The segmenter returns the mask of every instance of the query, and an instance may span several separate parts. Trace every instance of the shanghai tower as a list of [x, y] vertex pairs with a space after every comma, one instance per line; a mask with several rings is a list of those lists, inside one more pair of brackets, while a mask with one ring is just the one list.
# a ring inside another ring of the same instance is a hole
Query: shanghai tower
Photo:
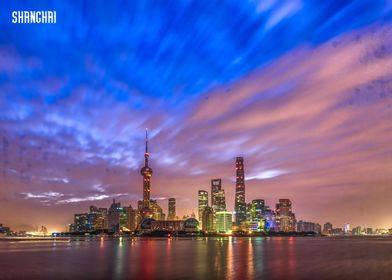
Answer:
[[246, 220], [246, 213], [245, 192], [245, 181], [244, 166], [244, 162], [243, 157], [237, 157], [236, 160], [236, 182], [235, 203], [235, 223], [238, 227], [241, 223], [241, 222]]

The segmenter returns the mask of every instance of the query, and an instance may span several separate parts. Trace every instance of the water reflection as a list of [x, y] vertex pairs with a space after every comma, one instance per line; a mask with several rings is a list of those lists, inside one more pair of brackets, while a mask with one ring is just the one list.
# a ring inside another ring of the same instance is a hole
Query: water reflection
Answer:
[[[248, 242], [248, 246], [246, 254], [247, 256], [247, 277], [249, 277], [253, 278], [254, 276], [254, 256], [253, 249], [252, 238], [249, 238]], [[262, 262], [262, 258], [260, 261]]]
[[[53, 279], [60, 274], [62, 278], [101, 279], [205, 279], [248, 279], [257, 278], [280, 279], [305, 279], [311, 277], [326, 279], [330, 278], [345, 279], [349, 278], [386, 279], [392, 272], [390, 263], [392, 247], [392, 239], [374, 239], [324, 238], [263, 238], [259, 237], [243, 238], [227, 237], [223, 238], [200, 238], [196, 240], [175, 238], [171, 239], [116, 239], [112, 238], [82, 239], [77, 238], [67, 244], [53, 243], [20, 243], [0, 242], [0, 259], [2, 274], [12, 279]], [[24, 269], [16, 269], [15, 264]], [[371, 275], [380, 276], [376, 278]]]
[[114, 278], [117, 279], [121, 279], [125, 278], [124, 270], [126, 265], [126, 252], [127, 248], [123, 246], [123, 241], [121, 236], [116, 243], [114, 247], [115, 262], [114, 264], [115, 268], [114, 273]]

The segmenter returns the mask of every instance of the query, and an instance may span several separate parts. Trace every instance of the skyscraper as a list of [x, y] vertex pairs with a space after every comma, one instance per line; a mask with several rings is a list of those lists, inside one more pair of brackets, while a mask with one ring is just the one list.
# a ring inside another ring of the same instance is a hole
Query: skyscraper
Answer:
[[275, 212], [267, 207], [269, 206], [264, 206], [263, 216], [265, 220], [265, 224], [266, 230], [271, 231], [278, 230], [277, 228]]
[[134, 231], [136, 228], [136, 210], [132, 208], [131, 204], [127, 209], [127, 227], [130, 231]]
[[216, 199], [216, 206], [215, 210], [216, 212], [221, 211], [226, 211], [226, 206], [225, 193], [226, 192], [222, 189], [217, 192], [215, 197]]
[[156, 220], [163, 220], [163, 216], [164, 216], [162, 208], [158, 205], [156, 200], [152, 200], [151, 198], [150, 203], [150, 209], [149, 207], [151, 217]]
[[149, 167], [148, 162], [149, 158], [148, 147], [148, 130], [146, 129], [145, 150], [144, 159], [145, 157], [145, 162], [144, 167], [140, 170], [141, 174], [143, 177], [143, 200], [142, 204], [143, 208], [141, 213], [142, 217], [149, 217], [151, 216], [150, 205], [150, 190], [151, 192], [150, 184], [150, 180], [153, 173], [153, 169]]
[[99, 211], [101, 215], [101, 225], [102, 229], [108, 229], [108, 209], [106, 208], [99, 208]]
[[216, 195], [221, 188], [221, 179], [212, 179], [211, 182], [211, 206], [214, 210], [215, 212], [216, 204]]
[[169, 198], [168, 201], [168, 215], [167, 219], [170, 220], [175, 220], [176, 216], [176, 202], [175, 198]]
[[244, 162], [243, 157], [237, 157], [236, 160], [236, 182], [235, 203], [235, 222], [238, 227], [241, 223], [241, 222], [246, 220], [246, 213], [245, 192], [245, 183]]
[[198, 193], [198, 216], [199, 222], [202, 228], [203, 228], [203, 221], [202, 216], [203, 218], [203, 213], [204, 209], [208, 206], [208, 192], [203, 190], [199, 190]]
[[118, 232], [120, 228], [120, 213], [119, 209], [121, 208], [121, 204], [115, 202], [115, 199], [113, 199], [113, 202], [110, 207], [108, 213], [108, 225], [109, 231], [116, 232]]
[[279, 199], [279, 203], [277, 204], [276, 205], [276, 215], [277, 221], [279, 224], [279, 230], [282, 231], [287, 232], [291, 232], [295, 231], [296, 225], [295, 215], [292, 211], [292, 204], [290, 200], [291, 199]]
[[88, 214], [86, 213], [82, 213], [80, 214], [76, 214], [74, 215], [74, 219], [73, 230], [76, 232], [87, 232], [88, 230]]
[[226, 209], [225, 194], [223, 189], [222, 188], [221, 179], [212, 179], [211, 182], [211, 206], [215, 212], [221, 211], [225, 211]]
[[231, 232], [232, 228], [232, 214], [231, 212], [223, 211], [218, 211], [220, 212], [216, 212], [216, 231], [219, 233], [227, 233]]
[[211, 207], [207, 206], [203, 209], [201, 221], [202, 221], [202, 230], [206, 232], [214, 232], [214, 215], [213, 210]]
[[252, 220], [255, 221], [260, 221], [263, 219], [263, 215], [265, 206], [265, 201], [262, 199], [254, 199], [256, 200], [252, 200]]

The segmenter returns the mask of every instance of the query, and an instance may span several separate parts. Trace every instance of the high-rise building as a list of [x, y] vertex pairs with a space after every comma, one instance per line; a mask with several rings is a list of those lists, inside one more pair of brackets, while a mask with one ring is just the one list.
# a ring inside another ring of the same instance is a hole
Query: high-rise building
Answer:
[[150, 195], [151, 187], [150, 182], [153, 171], [149, 166], [148, 140], [148, 130], [146, 130], [145, 149], [145, 155], [144, 153], [145, 162], [144, 166], [141, 170], [140, 172], [143, 177], [143, 200], [142, 205], [143, 207], [141, 215], [144, 217], [151, 217], [150, 200]]
[[246, 206], [246, 220], [248, 221], [252, 221], [253, 213], [254, 212], [253, 209], [252, 203], [247, 203]]
[[216, 206], [215, 211], [217, 212], [222, 211], [226, 211], [226, 206], [225, 193], [226, 192], [222, 189], [218, 191], [215, 196], [216, 200]]
[[86, 213], [82, 213], [80, 214], [75, 214], [74, 217], [73, 231], [78, 232], [87, 232], [88, 230], [88, 214]]
[[11, 231], [9, 227], [3, 226], [3, 224], [0, 224], [0, 236], [5, 235], [7, 235], [11, 233]]
[[270, 209], [268, 208], [270, 207], [265, 206], [264, 213], [263, 211], [263, 216], [265, 220], [265, 226], [267, 231], [272, 231], [279, 230], [277, 226], [276, 217], [275, 212]]
[[[247, 209], [246, 214], [247, 220], [246, 218], [247, 223], [245, 223], [247, 226], [249, 230], [257, 232], [265, 231], [266, 229], [266, 219], [264, 218], [264, 214], [265, 204], [263, 199], [256, 199], [251, 201], [253, 202], [247, 204]], [[244, 221], [243, 220], [240, 224], [242, 223], [242, 225]], [[244, 229], [243, 225], [242, 226]]]
[[211, 207], [213, 208], [214, 212], [222, 211], [226, 211], [226, 207], [225, 194], [224, 190], [222, 188], [221, 179], [215, 179], [211, 180]]
[[316, 222], [315, 227], [314, 229], [315, 233], [321, 234], [322, 230], [321, 229], [321, 225], [317, 223]]
[[366, 228], [365, 230], [365, 234], [368, 235], [372, 235], [373, 233], [373, 229], [371, 228]]
[[296, 228], [296, 224], [295, 215], [292, 211], [292, 204], [290, 200], [291, 199], [279, 199], [279, 203], [277, 204], [276, 205], [276, 213], [277, 221], [279, 225], [279, 230], [285, 232], [294, 232]]
[[90, 214], [99, 214], [99, 210], [98, 207], [97, 207], [93, 205], [91, 205], [90, 208]]
[[300, 221], [297, 222], [297, 232], [316, 232], [316, 224], [312, 222], [309, 222], [300, 220]]
[[333, 228], [332, 224], [329, 222], [328, 222], [324, 224], [323, 227], [323, 234], [332, 234]]
[[223, 211], [218, 211], [220, 212], [216, 212], [216, 231], [219, 233], [227, 233], [231, 232], [232, 228], [232, 214], [231, 212]]
[[168, 201], [168, 215], [167, 219], [170, 220], [175, 220], [176, 216], [176, 202], [175, 198], [169, 198]]
[[265, 206], [265, 201], [262, 199], [254, 199], [256, 200], [252, 200], [252, 221], [260, 221], [264, 218], [263, 217]]
[[343, 230], [345, 234], [351, 233], [350, 232], [350, 224], [349, 223], [345, 223], [343, 227]]
[[362, 230], [361, 226], [356, 226], [358, 227], [354, 227], [352, 230], [352, 234], [355, 235], [362, 235]]
[[118, 232], [120, 228], [120, 216], [119, 209], [121, 208], [121, 204], [115, 202], [115, 199], [113, 199], [113, 202], [110, 207], [108, 213], [108, 227], [109, 231], [116, 232]]
[[150, 209], [151, 217], [156, 220], [163, 220], [163, 212], [162, 208], [158, 205], [156, 200], [150, 199]]
[[121, 207], [118, 209], [119, 215], [119, 229], [123, 231], [125, 230], [129, 230], [128, 225], [129, 224], [128, 219], [128, 207]]
[[106, 208], [99, 208], [99, 211], [102, 217], [101, 221], [102, 225], [102, 229], [108, 229], [108, 209]]
[[216, 198], [217, 194], [221, 189], [222, 188], [221, 179], [212, 179], [211, 182], [211, 207], [212, 207], [214, 211], [216, 211], [217, 205], [217, 200]]
[[205, 207], [204, 208], [202, 214], [201, 222], [202, 226], [202, 230], [206, 232], [213, 232], [215, 231], [214, 226], [214, 215], [213, 210], [211, 207], [207, 206]]
[[136, 210], [132, 208], [131, 204], [127, 209], [127, 227], [130, 231], [134, 231], [135, 230], [137, 225], [136, 222]]
[[87, 216], [87, 231], [89, 231], [90, 232], [95, 230], [96, 229], [95, 226], [97, 222], [98, 217], [98, 213], [88, 213]]
[[90, 214], [94, 214], [95, 216], [94, 222], [93, 226], [94, 230], [103, 230], [108, 228], [108, 209], [106, 208], [97, 208], [94, 206], [90, 206]]
[[244, 162], [243, 157], [237, 157], [236, 160], [236, 182], [235, 203], [235, 222], [238, 227], [242, 222], [246, 220], [246, 213], [245, 192], [245, 181]]
[[203, 212], [206, 207], [208, 207], [208, 192], [203, 190], [199, 190], [198, 193], [198, 218], [201, 226], [203, 229]]

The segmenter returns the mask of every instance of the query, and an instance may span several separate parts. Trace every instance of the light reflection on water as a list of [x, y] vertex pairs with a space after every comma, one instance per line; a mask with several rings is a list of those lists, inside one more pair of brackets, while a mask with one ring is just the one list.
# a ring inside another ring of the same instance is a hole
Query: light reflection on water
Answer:
[[100, 237], [95, 239], [76, 239], [70, 242], [0, 242], [1, 279], [59, 279], [80, 277], [84, 279], [130, 279], [248, 279], [264, 277], [271, 279], [307, 279], [310, 275], [319, 279], [346, 278], [387, 279], [392, 272], [392, 238], [286, 238], [282, 237], [270, 238], [236, 238], [232, 237], [185, 239], [149, 239], [127, 238], [111, 239]]

